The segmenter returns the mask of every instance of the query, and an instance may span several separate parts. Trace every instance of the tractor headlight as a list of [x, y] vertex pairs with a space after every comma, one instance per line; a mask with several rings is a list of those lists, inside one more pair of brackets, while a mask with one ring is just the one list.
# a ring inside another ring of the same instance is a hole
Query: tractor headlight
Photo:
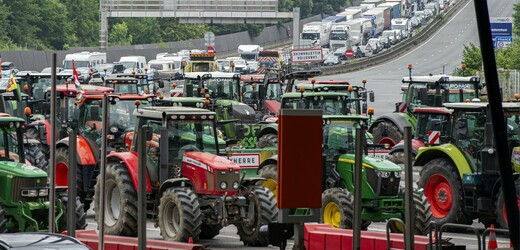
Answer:
[[115, 126], [114, 126], [110, 128], [110, 132], [113, 133], [117, 133], [118, 132], [118, 128]]
[[40, 189], [38, 193], [39, 198], [40, 197], [44, 197], [48, 196], [49, 192], [49, 190], [45, 188], [46, 189]]
[[239, 188], [239, 183], [238, 182], [234, 182], [233, 185], [233, 189], [238, 190]]
[[391, 172], [385, 171], [375, 171], [378, 177], [382, 178], [386, 178], [390, 177]]
[[224, 190], [227, 189], [228, 186], [227, 182], [223, 181], [220, 183], [220, 188]]
[[26, 189], [21, 191], [21, 196], [26, 197], [37, 197], [38, 195], [38, 191], [34, 189]]

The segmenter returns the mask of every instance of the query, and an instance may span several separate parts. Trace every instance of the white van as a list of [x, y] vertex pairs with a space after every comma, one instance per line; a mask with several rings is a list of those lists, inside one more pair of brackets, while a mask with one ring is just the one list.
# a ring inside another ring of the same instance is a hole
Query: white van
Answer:
[[143, 56], [124, 56], [120, 58], [119, 63], [121, 63], [124, 67], [126, 69], [143, 69], [146, 67], [147, 61], [146, 63], [146, 58]]
[[165, 59], [160, 59], [158, 60], [150, 60], [147, 67], [151, 69], [156, 69], [159, 74], [160, 79], [178, 79], [182, 76], [181, 67], [181, 63], [178, 61], [173, 61]]
[[64, 60], [63, 63], [63, 68], [66, 70], [71, 70], [72, 68], [72, 62], [74, 61], [75, 66], [76, 68], [85, 67], [90, 67], [94, 68], [96, 65], [101, 64], [105, 64], [107, 61], [107, 57], [106, 53], [102, 52], [94, 52], [82, 51], [84, 52], [79, 52], [66, 55]]

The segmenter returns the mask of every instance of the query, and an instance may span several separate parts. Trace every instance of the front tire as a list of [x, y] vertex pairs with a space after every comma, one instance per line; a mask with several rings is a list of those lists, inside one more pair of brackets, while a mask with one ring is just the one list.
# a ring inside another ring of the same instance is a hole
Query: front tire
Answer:
[[[87, 227], [86, 218], [86, 214], [84, 210], [84, 206], [81, 202], [79, 198], [80, 197], [76, 197], [75, 212], [76, 223], [75, 228], [81, 230], [86, 228]], [[59, 223], [59, 230], [62, 231], [68, 230], [67, 229], [68, 197], [68, 193], [62, 193], [61, 195], [60, 193], [58, 199], [61, 201], [62, 205], [63, 214], [61, 219]]]
[[[137, 235], [137, 193], [135, 189], [131, 178], [127, 168], [125, 165], [117, 162], [109, 162], [107, 165], [105, 177], [105, 192], [106, 196], [105, 209], [105, 230], [106, 234], [112, 235], [129, 236], [133, 237]], [[99, 199], [100, 195], [100, 181], [98, 175], [98, 180], [95, 186], [94, 205], [95, 218], [99, 225], [99, 213], [100, 203]]]
[[191, 189], [183, 187], [177, 187], [165, 190], [162, 195], [159, 206], [158, 222], [161, 234], [165, 240], [172, 241], [188, 242], [190, 236], [194, 242], [198, 241], [201, 232], [202, 216], [197, 196]]
[[[503, 190], [501, 187], [498, 195], [496, 204], [495, 209], [497, 218], [497, 222], [500, 227], [501, 228], [508, 229], [508, 223], [506, 215], [507, 215], [505, 208], [505, 203], [503, 194]], [[516, 193], [517, 197], [517, 202], [519, 209], [520, 207], [520, 181], [516, 181], [515, 184]]]
[[403, 134], [402, 134], [397, 126], [390, 122], [385, 121], [378, 123], [376, 127], [371, 131], [373, 138], [374, 143], [378, 143], [383, 144], [383, 143], [390, 144], [390, 146], [393, 146], [399, 142], [403, 139]]
[[467, 224], [472, 222], [464, 212], [462, 183], [457, 169], [452, 162], [444, 158], [436, 158], [428, 162], [421, 171], [418, 183], [418, 188], [424, 188], [424, 194], [427, 198], [432, 215], [432, 219], [441, 226], [446, 223], [452, 223]]
[[262, 168], [258, 170], [258, 175], [263, 178], [268, 179], [272, 179], [278, 182], [277, 177], [277, 165], [275, 164], [269, 164], [262, 167]]
[[[335, 228], [348, 229], [353, 229], [354, 206], [354, 202], [353, 195], [345, 189], [339, 188], [331, 188], [324, 191], [322, 195], [322, 203], [321, 222], [330, 225]], [[362, 230], [366, 230], [371, 223], [370, 221], [363, 221], [361, 226]]]
[[267, 234], [262, 234], [260, 231], [261, 226], [270, 224], [275, 221], [278, 213], [278, 209], [276, 206], [276, 200], [274, 194], [268, 188], [261, 186], [253, 186], [249, 187], [250, 193], [246, 196], [250, 204], [254, 202], [254, 221], [244, 223], [242, 222], [236, 224], [240, 238], [244, 245], [255, 246], [267, 246], [269, 243], [269, 238]]
[[7, 230], [6, 226], [7, 220], [5, 216], [6, 212], [2, 206], [0, 206], [0, 233], [4, 233], [8, 231]]
[[[431, 220], [432, 214], [430, 210], [430, 205], [427, 200], [425, 196], [418, 192], [414, 190], [413, 196], [413, 200], [415, 211], [415, 215], [414, 234], [419, 235], [427, 235], [429, 232], [429, 227]], [[394, 222], [390, 222], [389, 227], [391, 232], [398, 233], [404, 233], [404, 227], [399, 223]], [[403, 217], [404, 219], [404, 212]]]

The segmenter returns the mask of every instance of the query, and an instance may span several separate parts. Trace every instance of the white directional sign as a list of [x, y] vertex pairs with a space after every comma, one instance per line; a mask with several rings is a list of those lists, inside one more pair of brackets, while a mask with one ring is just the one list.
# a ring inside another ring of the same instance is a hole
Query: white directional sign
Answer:
[[215, 41], [215, 36], [213, 32], [206, 32], [204, 38], [206, 42], [205, 43], [206, 46], [215, 46], [214, 39]]
[[320, 48], [315, 48], [311, 49], [302, 49], [292, 50], [291, 53], [291, 62], [295, 63], [308, 62], [320, 62], [323, 60], [323, 56], [322, 49]]

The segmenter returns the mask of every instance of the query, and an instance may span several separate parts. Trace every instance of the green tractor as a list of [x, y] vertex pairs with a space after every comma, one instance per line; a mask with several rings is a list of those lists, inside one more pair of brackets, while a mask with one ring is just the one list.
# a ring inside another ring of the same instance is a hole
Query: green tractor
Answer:
[[[367, 126], [368, 117], [360, 115], [323, 115], [323, 168], [324, 177], [322, 181], [323, 192], [322, 197], [322, 222], [337, 228], [352, 228], [354, 208], [354, 185], [355, 149], [355, 136], [356, 128]], [[400, 189], [401, 167], [389, 161], [365, 155], [363, 159], [362, 210], [362, 228], [366, 229], [372, 222], [383, 221], [393, 218], [399, 218], [404, 219], [404, 196]], [[415, 218], [414, 233], [419, 234], [427, 234], [431, 215], [426, 200], [421, 193], [414, 191], [413, 199], [415, 207]], [[259, 168], [258, 173], [261, 177], [277, 180], [277, 158], [273, 158]], [[402, 232], [403, 228], [395, 222], [389, 226], [393, 232]], [[365, 144], [365, 152], [369, 151], [370, 146], [374, 147], [378, 145], [369, 145]]]
[[[447, 103], [443, 105], [447, 108], [453, 110], [449, 132], [449, 140], [440, 145], [419, 148], [414, 166], [422, 166], [418, 183], [419, 188], [423, 188], [429, 204], [431, 205], [432, 219], [439, 224], [452, 223], [470, 224], [476, 218], [485, 225], [496, 224], [503, 228], [507, 228], [507, 221], [505, 216], [504, 199], [502, 194], [504, 191], [501, 187], [496, 150], [494, 146], [489, 104], [479, 102], [467, 103]], [[520, 204], [520, 180], [518, 180], [520, 169], [520, 162], [517, 157], [520, 153], [520, 103], [503, 103], [503, 111], [506, 118], [508, 143], [513, 156], [512, 161], [514, 169], [516, 191], [518, 204]]]
[[417, 128], [416, 117], [412, 111], [418, 107], [441, 107], [443, 103], [463, 102], [469, 99], [479, 98], [481, 90], [484, 86], [480, 82], [480, 78], [475, 76], [469, 77], [461, 77], [441, 75], [436, 75], [432, 76], [417, 76], [403, 77], [402, 82], [402, 87], [403, 93], [401, 102], [396, 103], [396, 110], [392, 113], [387, 114], [380, 116], [370, 125], [369, 130], [374, 137], [375, 142], [383, 144], [395, 145], [403, 139], [403, 128], [406, 126], [411, 126], [413, 131]]
[[[0, 187], [0, 233], [6, 232], [28, 232], [49, 231], [48, 221], [49, 209], [49, 191], [47, 173], [35, 167], [26, 164], [26, 160], [24, 154], [24, 145], [16, 142], [23, 141], [23, 129], [24, 119], [13, 117], [3, 114], [0, 118]], [[68, 198], [67, 193], [65, 188], [56, 188], [57, 195], [55, 225], [60, 232], [66, 230], [66, 219]], [[86, 226], [86, 215], [83, 209], [83, 205], [77, 197], [76, 202], [76, 229], [84, 229]]]

